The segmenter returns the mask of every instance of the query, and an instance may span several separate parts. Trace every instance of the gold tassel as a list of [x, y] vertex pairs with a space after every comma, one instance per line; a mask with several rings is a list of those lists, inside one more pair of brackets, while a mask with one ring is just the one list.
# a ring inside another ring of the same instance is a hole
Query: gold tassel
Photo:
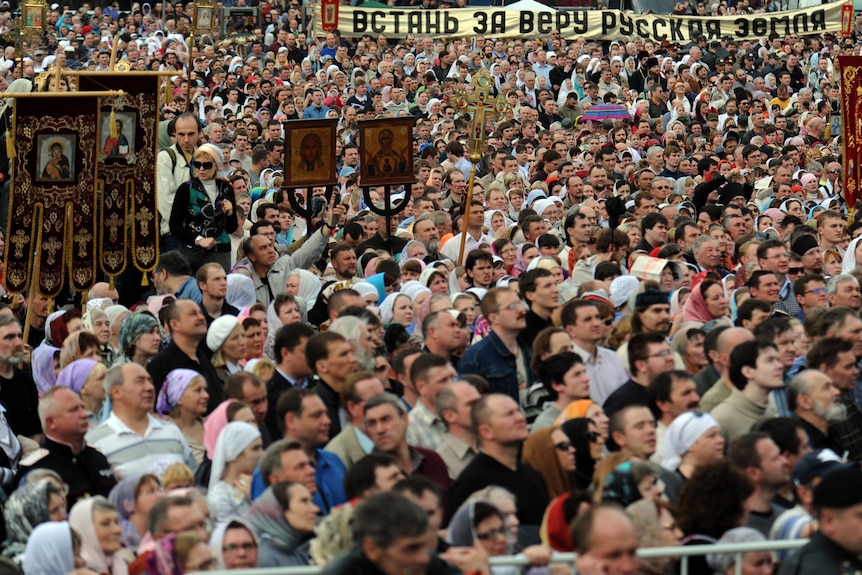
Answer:
[[110, 114], [110, 135], [111, 139], [116, 140], [118, 136], [116, 121], [116, 116], [115, 111], [112, 107]]
[[14, 143], [14, 139], [12, 133], [12, 127], [10, 126], [7, 130], [5, 135], [6, 143], [7, 158], [12, 159], [16, 157], [16, 153]]
[[86, 291], [82, 291], [81, 294], [81, 308], [86, 311], [87, 307], [88, 296], [88, 292]]
[[147, 279], [147, 274], [145, 271], [142, 275], [142, 279], [141, 284], [142, 287], [149, 287], [148, 278]]
[[115, 279], [112, 275], [109, 279], [109, 290], [113, 291], [115, 288]]
[[164, 104], [170, 104], [174, 102], [172, 84], [169, 78], [165, 80]]

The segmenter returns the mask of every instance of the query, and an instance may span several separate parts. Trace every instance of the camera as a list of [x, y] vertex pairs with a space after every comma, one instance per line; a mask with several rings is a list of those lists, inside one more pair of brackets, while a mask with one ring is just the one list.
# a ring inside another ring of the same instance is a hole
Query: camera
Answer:
[[749, 170], [747, 169], [741, 169], [740, 171], [740, 175], [743, 176], [747, 176], [749, 172]]
[[313, 216], [317, 216], [325, 209], [326, 205], [326, 199], [321, 196], [313, 196], [311, 202], [311, 207]]

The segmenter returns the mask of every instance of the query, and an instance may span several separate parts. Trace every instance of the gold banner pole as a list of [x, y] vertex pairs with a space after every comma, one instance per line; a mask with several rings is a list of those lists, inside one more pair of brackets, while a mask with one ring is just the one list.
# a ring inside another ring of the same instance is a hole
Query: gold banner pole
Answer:
[[127, 94], [121, 90], [104, 90], [102, 91], [72, 92], [45, 92], [23, 93], [3, 93], [1, 97], [14, 99], [29, 98], [39, 99], [48, 98], [53, 98], [60, 96], [65, 98], [78, 97], [89, 97], [93, 96], [100, 97], [122, 97]]
[[116, 64], [120, 37], [118, 33], [113, 39], [113, 45], [110, 59], [109, 68], [110, 71], [114, 71]]

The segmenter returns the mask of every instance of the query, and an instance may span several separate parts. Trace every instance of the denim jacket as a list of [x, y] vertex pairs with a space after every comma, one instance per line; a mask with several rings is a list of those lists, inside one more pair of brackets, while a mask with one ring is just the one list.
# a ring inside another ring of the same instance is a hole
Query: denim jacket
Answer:
[[[468, 348], [459, 363], [459, 375], [470, 374], [482, 375], [489, 383], [491, 391], [508, 395], [520, 404], [516, 359], [492, 329], [487, 336], [480, 342]], [[535, 379], [530, 369], [531, 357], [531, 349], [519, 341], [521, 356], [527, 376], [526, 387]]]

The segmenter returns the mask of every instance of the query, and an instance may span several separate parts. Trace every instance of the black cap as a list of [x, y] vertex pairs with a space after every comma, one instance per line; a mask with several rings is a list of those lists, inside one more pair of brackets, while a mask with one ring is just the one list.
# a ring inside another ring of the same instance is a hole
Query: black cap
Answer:
[[743, 59], [749, 59], [754, 60], [755, 58], [755, 54], [751, 52], [747, 52], [749, 53], [744, 54]]
[[862, 491], [859, 487], [862, 483], [862, 467], [856, 463], [847, 467], [836, 469], [825, 474], [813, 492], [814, 506], [820, 508], [843, 509], [862, 503]]

